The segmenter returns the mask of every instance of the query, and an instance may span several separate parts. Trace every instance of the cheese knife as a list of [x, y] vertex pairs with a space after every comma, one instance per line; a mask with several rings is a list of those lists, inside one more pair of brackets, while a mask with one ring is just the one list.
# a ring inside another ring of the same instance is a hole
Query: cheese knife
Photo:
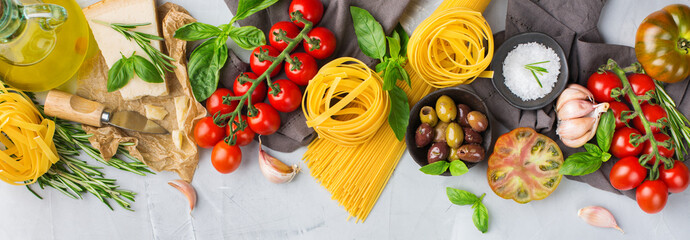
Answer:
[[105, 123], [120, 128], [144, 133], [161, 134], [166, 134], [169, 132], [164, 128], [136, 112], [130, 111], [122, 111], [112, 112], [106, 111], [103, 104], [61, 91], [55, 90], [51, 90], [47, 95], [44, 107], [44, 111], [46, 115], [97, 127], [102, 127]]

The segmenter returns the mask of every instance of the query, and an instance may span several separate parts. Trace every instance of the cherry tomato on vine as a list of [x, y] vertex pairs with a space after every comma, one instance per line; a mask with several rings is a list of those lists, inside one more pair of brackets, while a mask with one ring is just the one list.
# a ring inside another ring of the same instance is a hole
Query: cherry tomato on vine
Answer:
[[659, 169], [660, 171], [660, 175], [659, 179], [663, 181], [668, 188], [668, 191], [672, 193], [679, 193], [684, 191], [688, 186], [690, 182], [690, 174], [687, 166], [681, 161], [675, 160], [674, 163], [674, 167], [670, 169], [665, 169], [664, 165], [660, 165]]
[[269, 41], [270, 45], [277, 49], [277, 50], [282, 52], [290, 43], [283, 40], [279, 40], [276, 38], [281, 30], [286, 32], [286, 37], [293, 39], [298, 35], [300, 31], [296, 25], [291, 22], [287, 21], [279, 21], [272, 26], [269, 32]]
[[615, 126], [616, 124], [616, 129], [626, 126], [627, 119], [626, 121], [622, 121], [621, 115], [623, 111], [628, 111], [630, 110], [628, 106], [621, 102], [613, 101], [609, 103], [610, 108], [614, 114], [616, 121]]
[[285, 79], [275, 80], [275, 84], [279, 85], [280, 92], [275, 96], [269, 93], [268, 96], [269, 103], [277, 110], [281, 112], [291, 112], [295, 110], [300, 106], [302, 99], [302, 95], [301, 91], [297, 85], [290, 81]]
[[[310, 31], [307, 35], [308, 38], [315, 42], [314, 44], [310, 44], [307, 40], [303, 41], [304, 49], [308, 54], [317, 59], [323, 59], [327, 58], [332, 55], [335, 50], [336, 46], [336, 39], [334, 35], [331, 31], [326, 28], [320, 27], [316, 27]], [[317, 41], [318, 43], [318, 47], [315, 47]]]
[[253, 105], [258, 111], [256, 116], [248, 116], [247, 118], [249, 127], [256, 133], [263, 135], [269, 135], [275, 133], [279, 129], [281, 124], [281, 120], [279, 114], [271, 105], [264, 103], [258, 103]]
[[630, 135], [635, 134], [640, 136], [640, 132], [632, 128], [626, 127], [622, 127], [622, 128], [615, 130], [612, 140], [610, 152], [617, 158], [622, 158], [630, 156], [638, 156], [643, 149], [643, 144], [639, 144], [635, 147], [634, 145], [630, 143]]
[[[251, 95], [251, 100], [252, 104], [256, 103], [263, 102], [266, 96], [267, 86], [265, 81], [261, 81], [257, 87], [254, 90]], [[252, 82], [246, 82], [243, 84], [239, 84], [239, 79], [241, 75], [239, 75], [235, 80], [233, 84], [233, 89], [234, 93], [238, 96], [242, 96], [246, 94], [249, 89], [252, 85]], [[244, 75], [251, 79], [255, 79], [259, 76], [251, 72], [245, 72]], [[248, 105], [248, 100], [245, 100], [244, 105]]]
[[651, 181], [649, 180], [644, 181], [641, 185], [637, 187], [636, 194], [636, 200], [640, 208], [645, 212], [651, 214], [660, 212], [665, 206], [667, 201], [668, 195], [668, 189], [662, 180], [659, 179]]
[[217, 171], [223, 174], [227, 174], [233, 172], [238, 168], [241, 163], [242, 157], [241, 149], [237, 145], [231, 146], [224, 142], [226, 141], [220, 141], [213, 147], [211, 159], [212, 164]]
[[[302, 12], [303, 18], [311, 22], [315, 25], [319, 23], [323, 15], [324, 9], [323, 5], [320, 0], [293, 0], [289, 7], [289, 13], [291, 17], [292, 13], [297, 11]], [[296, 21], [292, 21], [301, 28], [304, 28], [305, 25], [303, 23]]]
[[[658, 105], [654, 105], [647, 103], [643, 103], [640, 107], [646, 119], [651, 123], [656, 122], [662, 118], [666, 118], [667, 116], [666, 112], [662, 106]], [[645, 130], [641, 120], [640, 121], [639, 116], [632, 120], [635, 127], [638, 130], [643, 134], [646, 134], [646, 130]], [[651, 130], [654, 134], [660, 132], [659, 128], [655, 126], [651, 126]]]
[[[255, 134], [248, 125], [244, 130], [240, 130], [235, 133], [235, 137], [236, 139], [235, 144], [238, 146], [245, 146], [252, 142], [254, 138]], [[228, 137], [232, 132], [232, 130], [237, 129], [237, 125], [234, 123], [230, 124], [232, 125], [228, 124], [226, 127], [226, 133]], [[246, 122], [247, 122], [247, 118], [245, 115], [241, 115], [241, 119]], [[238, 120], [237, 116], [235, 119]]]
[[[268, 60], [260, 61], [259, 56], [260, 52], [264, 52], [268, 51], [268, 55], [272, 57], [276, 57], [282, 52], [269, 45], [263, 45], [254, 49], [250, 56], [250, 66], [252, 71], [258, 75], [262, 74], [271, 66], [273, 62]], [[279, 73], [282, 68], [282, 61], [270, 74], [271, 78], [275, 76]]]
[[221, 114], [226, 114], [231, 112], [235, 110], [238, 105], [238, 101], [231, 101], [230, 105], [223, 104], [223, 96], [235, 96], [231, 90], [224, 88], [218, 88], [206, 101], [206, 107], [209, 113], [212, 115], [216, 114], [218, 111]]
[[198, 145], [203, 148], [212, 148], [217, 143], [225, 138], [225, 129], [215, 124], [212, 117], [204, 117], [195, 124], [194, 129], [194, 137]]
[[636, 96], [643, 96], [648, 92], [652, 91], [650, 92], [654, 93], [655, 89], [655, 85], [652, 79], [652, 78], [645, 74], [634, 73], [629, 76], [628, 77], [629, 82], [633, 91]]
[[587, 87], [592, 93], [594, 97], [597, 102], [611, 102], [616, 100], [611, 97], [611, 90], [615, 88], [623, 89], [622, 81], [613, 73], [608, 71], [602, 74], [596, 72], [590, 76], [587, 83]]
[[647, 169], [639, 164], [637, 157], [631, 157], [626, 157], [619, 160], [615, 163], [610, 172], [610, 176], [609, 177], [611, 185], [615, 188], [619, 190], [629, 190], [634, 188], [638, 186], [645, 180], [647, 173]]
[[298, 53], [294, 53], [289, 57], [295, 61], [299, 61], [301, 63], [293, 65], [286, 61], [285, 68], [285, 73], [288, 78], [296, 84], [302, 86], [306, 86], [311, 79], [317, 74], [318, 70], [318, 65], [313, 57], [305, 53], [300, 52]]
[[[661, 143], [671, 138], [667, 135], [663, 133], [654, 133], [653, 136], [657, 143], [657, 148], [660, 155], [667, 158], [672, 158], [675, 152], [675, 148], [672, 147], [671, 149], [666, 148], [659, 145]], [[653, 150], [650, 142], [647, 140], [644, 145], [642, 154], [652, 154]], [[654, 155], [651, 160], [647, 162], [647, 164], [652, 165], [656, 162], [656, 158]]]

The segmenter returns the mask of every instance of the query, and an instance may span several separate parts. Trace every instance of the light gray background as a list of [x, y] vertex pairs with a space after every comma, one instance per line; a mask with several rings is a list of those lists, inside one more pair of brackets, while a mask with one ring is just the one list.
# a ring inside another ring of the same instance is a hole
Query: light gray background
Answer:
[[[210, 164], [210, 150], [202, 151], [199, 166], [193, 183], [198, 193], [198, 207], [190, 216], [186, 199], [166, 182], [177, 177], [167, 172], [145, 177], [109, 169], [104, 170], [109, 178], [116, 178], [122, 187], [138, 192], [132, 213], [117, 207], [112, 212], [91, 195], [85, 195], [84, 200], [73, 200], [54, 190], [37, 190], [45, 199], [40, 201], [24, 188], [0, 183], [0, 239], [689, 239], [690, 195], [688, 191], [670, 196], [665, 210], [652, 216], [641, 211], [633, 200], [596, 189], [585, 184], [564, 179], [556, 191], [546, 199], [522, 205], [496, 196], [487, 185], [485, 163], [479, 165], [463, 176], [443, 177], [424, 175], [408, 154], [404, 156], [366, 222], [358, 224], [346, 220], [348, 215], [310, 175], [301, 157], [306, 147], [289, 154], [270, 152], [286, 162], [301, 164], [304, 170], [291, 183], [280, 185], [270, 183], [261, 175], [257, 161], [257, 143], [243, 147], [244, 161], [237, 171], [228, 175], [218, 174]], [[610, 0], [605, 7], [599, 25], [606, 42], [632, 46], [636, 28], [648, 14], [674, 2], [690, 4], [690, 0]], [[472, 224], [470, 207], [451, 205], [445, 194], [445, 187], [465, 189], [477, 194], [487, 193], [484, 202], [490, 213], [489, 232], [482, 235]], [[216, 25], [226, 23], [232, 15], [221, 0], [173, 0], [188, 9], [199, 21]], [[577, 209], [590, 205], [598, 205], [608, 208], [616, 217], [620, 226], [626, 231], [625, 235], [615, 230], [589, 226], [576, 216]], [[416, 0], [409, 6], [403, 24], [409, 32], [439, 4], [441, 0]], [[494, 0], [484, 14], [495, 32], [504, 29], [507, 0]], [[77, 0], [84, 7], [96, 0]]]

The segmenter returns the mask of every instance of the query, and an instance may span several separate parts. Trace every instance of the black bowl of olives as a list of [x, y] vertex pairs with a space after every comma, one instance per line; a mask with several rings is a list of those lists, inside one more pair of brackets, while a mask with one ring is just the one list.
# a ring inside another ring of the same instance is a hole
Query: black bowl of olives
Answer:
[[[483, 100], [470, 89], [464, 86], [439, 89], [422, 98], [411, 110], [406, 135], [406, 141], [408, 150], [413, 159], [421, 166], [440, 161], [447, 161], [462, 160], [469, 169], [486, 158], [488, 149], [490, 149], [491, 139], [490, 113]], [[450, 176], [450, 170], [440, 175]]]

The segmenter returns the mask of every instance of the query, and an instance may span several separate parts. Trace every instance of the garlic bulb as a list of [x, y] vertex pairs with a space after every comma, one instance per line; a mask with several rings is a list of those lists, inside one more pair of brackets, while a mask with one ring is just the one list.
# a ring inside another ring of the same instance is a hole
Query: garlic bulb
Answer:
[[624, 233], [624, 231], [618, 226], [616, 221], [613, 215], [606, 209], [601, 207], [595, 206], [589, 206], [578, 210], [578, 216], [584, 220], [587, 223], [593, 226], [610, 228], [614, 228]]
[[260, 146], [259, 151], [259, 165], [263, 175], [270, 181], [274, 183], [283, 183], [290, 182], [299, 171], [299, 167], [296, 165], [289, 166], [272, 156], [271, 156], [263, 150], [261, 144], [261, 140], [259, 139]]
[[195, 208], [196, 200], [197, 202], [197, 197], [195, 189], [187, 182], [183, 180], [177, 180], [169, 181], [168, 184], [179, 190], [179, 191], [185, 195], [189, 203], [190, 207], [190, 212]]
[[556, 131], [563, 143], [567, 146], [573, 148], [577, 148], [582, 146], [587, 142], [594, 137], [602, 113], [606, 112], [609, 107], [609, 103], [596, 104], [593, 99], [592, 94], [589, 90], [582, 86], [577, 84], [570, 84], [561, 94], [558, 99], [556, 105], [556, 112], [559, 120], [558, 127]]

